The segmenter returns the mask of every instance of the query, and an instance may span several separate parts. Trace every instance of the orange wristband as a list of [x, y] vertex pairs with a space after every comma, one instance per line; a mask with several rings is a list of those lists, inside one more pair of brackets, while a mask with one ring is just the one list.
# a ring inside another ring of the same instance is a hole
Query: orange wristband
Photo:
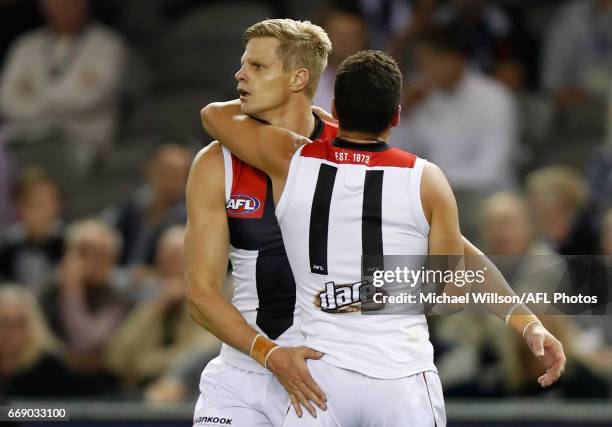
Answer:
[[509, 317], [508, 324], [519, 333], [524, 337], [526, 329], [529, 325], [536, 322], [540, 323], [540, 321], [536, 316], [532, 314], [528, 314], [522, 315], [516, 314], [518, 315], [512, 315]]
[[257, 334], [252, 344], [250, 352], [250, 356], [256, 361], [263, 366], [266, 367], [266, 361], [268, 354], [275, 348], [279, 346], [271, 340], [261, 334]]

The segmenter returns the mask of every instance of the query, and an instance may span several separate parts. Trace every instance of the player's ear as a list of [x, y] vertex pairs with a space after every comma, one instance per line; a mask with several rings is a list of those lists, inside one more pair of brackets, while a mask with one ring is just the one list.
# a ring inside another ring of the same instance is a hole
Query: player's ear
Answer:
[[333, 98], [332, 101], [331, 109], [332, 117], [338, 121], [338, 117], [335, 104], [335, 98]]
[[300, 68], [294, 72], [291, 82], [291, 90], [295, 92], [299, 92], [303, 90], [308, 83], [309, 79], [309, 71], [305, 68]]
[[398, 105], [397, 109], [394, 115], [390, 124], [392, 128], [396, 127], [399, 125], [401, 118], [401, 105]]

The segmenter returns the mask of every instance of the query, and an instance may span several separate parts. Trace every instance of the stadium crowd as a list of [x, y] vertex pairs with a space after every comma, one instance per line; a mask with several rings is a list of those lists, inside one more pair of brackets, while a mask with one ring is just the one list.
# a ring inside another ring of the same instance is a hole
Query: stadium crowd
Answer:
[[[199, 124], [198, 110], [210, 101], [235, 98], [235, 75], [242, 51], [241, 33], [247, 26], [268, 16], [311, 20], [327, 29], [334, 48], [313, 103], [330, 110], [335, 69], [346, 56], [365, 48], [387, 49], [399, 60], [406, 75], [402, 119], [390, 142], [428, 159], [444, 169], [457, 196], [463, 233], [490, 255], [522, 256], [519, 262], [499, 266], [514, 284], [536, 256], [612, 255], [612, 0], [578, 0], [526, 2], [515, 0], [460, 0], [176, 1], [0, 0], [0, 343], [0, 400], [18, 396], [41, 398], [117, 397], [161, 401], [195, 399], [201, 368], [219, 352], [219, 341], [188, 318], [183, 267], [186, 180], [194, 153], [210, 141]], [[609, 398], [612, 391], [612, 313], [546, 318], [544, 323], [564, 344], [568, 358], [567, 374], [550, 390], [540, 390], [535, 380], [542, 369], [517, 336], [496, 319], [465, 315], [430, 320], [437, 364], [447, 397], [493, 397], [546, 395], [553, 398]]]

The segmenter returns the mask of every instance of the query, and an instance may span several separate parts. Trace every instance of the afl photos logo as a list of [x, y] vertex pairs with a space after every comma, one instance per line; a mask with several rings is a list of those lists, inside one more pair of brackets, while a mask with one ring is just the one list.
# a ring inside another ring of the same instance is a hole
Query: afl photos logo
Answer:
[[227, 212], [231, 215], [248, 215], [254, 213], [258, 211], [261, 205], [258, 199], [254, 197], [247, 195], [239, 193], [234, 193], [231, 197], [226, 206]]

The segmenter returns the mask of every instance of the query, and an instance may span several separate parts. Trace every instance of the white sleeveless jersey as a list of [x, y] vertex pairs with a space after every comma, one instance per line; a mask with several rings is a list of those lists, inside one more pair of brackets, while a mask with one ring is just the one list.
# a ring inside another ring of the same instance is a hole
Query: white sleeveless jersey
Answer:
[[[299, 308], [296, 303], [296, 290], [295, 281], [286, 254], [280, 229], [275, 214], [275, 207], [273, 202], [271, 181], [263, 172], [243, 162], [223, 146], [223, 154], [225, 170], [225, 188], [226, 208], [230, 238], [230, 258], [234, 288], [232, 303], [237, 308], [252, 327], [280, 345], [289, 346], [303, 345], [305, 339], [300, 331]], [[247, 355], [224, 343], [221, 349], [220, 356], [223, 360], [241, 369], [262, 373], [271, 373]], [[330, 138], [335, 136], [337, 129], [335, 125], [319, 121], [312, 136]]]
[[429, 227], [423, 211], [420, 196], [420, 180], [425, 161], [409, 153], [389, 146], [383, 142], [364, 145], [338, 139], [317, 140], [299, 149], [292, 158], [285, 188], [276, 209], [276, 213], [297, 287], [297, 297], [302, 317], [302, 331], [306, 337], [306, 345], [322, 352], [329, 363], [376, 378], [393, 379], [435, 369], [425, 315], [364, 315], [354, 310], [342, 310], [341, 306], [346, 307], [346, 287], [358, 284], [362, 279], [362, 255], [427, 255]]

